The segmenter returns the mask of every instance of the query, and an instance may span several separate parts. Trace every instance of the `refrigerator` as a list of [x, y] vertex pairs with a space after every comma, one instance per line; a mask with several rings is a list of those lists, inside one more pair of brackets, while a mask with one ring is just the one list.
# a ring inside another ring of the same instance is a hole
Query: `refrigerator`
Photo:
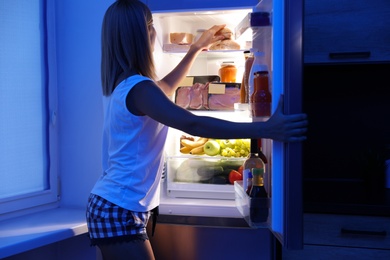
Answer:
[[[270, 177], [267, 184], [271, 194], [269, 203], [270, 213], [267, 223], [260, 225], [253, 224], [248, 217], [248, 200], [240, 189], [240, 181], [233, 184], [211, 184], [196, 180], [177, 180], [185, 161], [201, 167], [205, 161], [212, 164], [222, 161], [234, 164], [242, 164], [246, 157], [229, 157], [180, 154], [180, 137], [187, 134], [175, 129], [169, 129], [165, 152], [166, 162], [160, 189], [161, 194], [158, 221], [155, 235], [150, 238], [157, 259], [230, 259], [251, 257], [257, 259], [280, 259], [282, 250], [300, 250], [303, 246], [302, 173], [302, 148], [300, 143], [283, 143], [262, 139], [263, 151], [269, 160], [266, 166], [266, 172]], [[293, 0], [197, 1], [150, 1], [145, 1], [151, 9], [157, 36], [155, 48], [155, 64], [158, 76], [162, 77], [172, 69], [182, 58], [190, 46], [183, 44], [171, 44], [170, 33], [184, 33], [193, 35], [216, 24], [225, 24], [233, 33], [233, 38], [240, 46], [240, 50], [224, 50], [204, 51], [199, 55], [183, 85], [188, 86], [199, 80], [206, 84], [207, 79], [218, 77], [219, 68], [223, 62], [234, 62], [237, 68], [237, 76], [236, 83], [240, 83], [244, 72], [245, 60], [242, 52], [254, 48], [264, 50], [271, 77], [272, 111], [274, 111], [280, 95], [284, 94], [284, 113], [289, 114], [302, 112], [302, 46], [303, 0]], [[191, 109], [192, 113], [220, 118], [240, 122], [246, 122], [257, 119], [251, 117], [247, 108], [235, 104], [233, 109]], [[255, 18], [258, 13], [269, 13], [271, 37], [265, 43], [261, 35], [265, 27], [256, 25]], [[172, 96], [174, 103], [177, 96]]]

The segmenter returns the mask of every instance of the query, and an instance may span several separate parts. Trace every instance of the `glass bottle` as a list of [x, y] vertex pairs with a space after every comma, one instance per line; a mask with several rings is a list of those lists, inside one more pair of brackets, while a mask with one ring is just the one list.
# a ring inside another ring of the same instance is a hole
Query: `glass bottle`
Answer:
[[266, 198], [269, 196], [268, 195], [264, 187], [264, 169], [262, 168], [253, 168], [252, 171], [253, 178], [252, 181], [252, 187], [250, 191], [249, 196], [252, 198]]
[[248, 89], [247, 94], [248, 98], [248, 102], [250, 102], [250, 99], [254, 91], [254, 84], [255, 72], [264, 71], [268, 71], [268, 68], [265, 62], [265, 57], [264, 52], [260, 52], [256, 50], [252, 50], [254, 58], [253, 61], [253, 63], [250, 70], [248, 81]]
[[258, 71], [254, 73], [255, 78], [254, 79], [254, 91], [251, 96], [250, 100], [252, 115], [252, 117], [269, 117], [271, 114], [271, 106], [272, 98], [271, 94], [269, 90], [269, 78], [268, 71]]
[[250, 213], [250, 218], [252, 222], [259, 223], [266, 222], [269, 214], [268, 195], [265, 189], [264, 184], [264, 168], [255, 168], [251, 170], [253, 175], [252, 187], [249, 194], [251, 198]]
[[[244, 51], [245, 67], [241, 85], [240, 94], [240, 103], [248, 103], [247, 96], [247, 85], [249, 72], [251, 64], [249, 64], [248, 60], [250, 57], [253, 62], [253, 57], [251, 57], [251, 55], [250, 51]], [[248, 66], [247, 64], [248, 62]]]

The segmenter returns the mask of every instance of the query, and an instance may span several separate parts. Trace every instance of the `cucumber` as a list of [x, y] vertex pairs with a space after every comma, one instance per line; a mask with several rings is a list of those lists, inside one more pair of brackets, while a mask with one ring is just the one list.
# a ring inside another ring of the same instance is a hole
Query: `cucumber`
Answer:
[[210, 183], [211, 184], [225, 184], [229, 183], [228, 179], [225, 177], [221, 175], [217, 176], [215, 176], [211, 178]]
[[212, 178], [213, 176], [220, 175], [225, 170], [220, 166], [202, 166], [197, 169], [197, 173], [201, 178], [203, 180]]

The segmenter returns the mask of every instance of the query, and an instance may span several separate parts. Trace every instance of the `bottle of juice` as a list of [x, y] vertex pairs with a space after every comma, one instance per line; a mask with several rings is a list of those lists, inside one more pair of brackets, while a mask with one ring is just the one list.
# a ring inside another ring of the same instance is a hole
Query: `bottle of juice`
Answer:
[[250, 102], [250, 99], [254, 91], [254, 83], [255, 73], [257, 72], [264, 71], [268, 71], [268, 66], [266, 65], [265, 56], [264, 52], [260, 52], [256, 50], [253, 50], [253, 54], [254, 58], [253, 63], [251, 67], [248, 79], [248, 89], [247, 94], [248, 98], [248, 102]]
[[248, 56], [248, 57], [245, 62], [245, 69], [243, 77], [243, 80], [245, 88], [245, 103], [249, 103], [249, 81], [250, 73], [254, 60], [253, 52], [249, 51]]
[[254, 73], [254, 91], [250, 97], [251, 111], [252, 117], [269, 117], [271, 114], [271, 105], [272, 99], [271, 94], [269, 90], [269, 78], [268, 71], [258, 71]]
[[[248, 103], [247, 96], [247, 85], [250, 68], [253, 61], [253, 57], [251, 55], [250, 51], [244, 51], [245, 65], [244, 72], [241, 85], [240, 94], [240, 103]], [[248, 60], [248, 59], [250, 59], [249, 63]]]

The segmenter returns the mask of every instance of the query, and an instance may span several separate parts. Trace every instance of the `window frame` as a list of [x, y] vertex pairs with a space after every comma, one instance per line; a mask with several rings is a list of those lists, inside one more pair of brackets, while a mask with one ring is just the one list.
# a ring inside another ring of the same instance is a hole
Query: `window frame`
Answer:
[[58, 105], [57, 88], [57, 74], [56, 51], [56, 33], [55, 29], [56, 25], [55, 12], [55, 0], [39, 0], [40, 2], [43, 18], [43, 47], [42, 45], [45, 60], [45, 64], [43, 73], [44, 77], [44, 85], [46, 96], [47, 107], [46, 112], [47, 122], [46, 126], [47, 134], [47, 139], [48, 161], [49, 187], [47, 190], [15, 196], [8, 198], [0, 199], [0, 221], [11, 218], [27, 214], [58, 207], [60, 199], [60, 189], [58, 163], [59, 159], [58, 152], [58, 133], [56, 121]]

